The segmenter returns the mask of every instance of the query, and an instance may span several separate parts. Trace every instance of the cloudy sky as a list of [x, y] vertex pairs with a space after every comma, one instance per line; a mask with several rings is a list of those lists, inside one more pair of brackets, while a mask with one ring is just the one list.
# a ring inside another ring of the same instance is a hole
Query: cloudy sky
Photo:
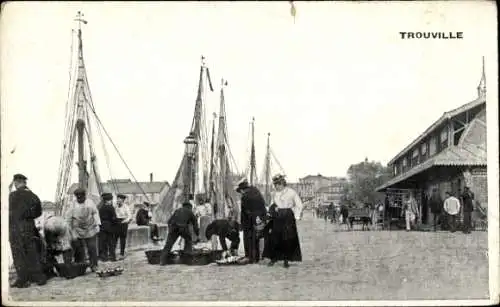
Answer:
[[[207, 113], [217, 112], [220, 78], [227, 78], [226, 108], [231, 149], [240, 169], [245, 169], [247, 162], [249, 122], [256, 117], [256, 140], [259, 175], [263, 164], [267, 131], [271, 133], [272, 148], [291, 181], [308, 174], [345, 175], [348, 166], [366, 158], [387, 162], [445, 112], [475, 99], [481, 72], [481, 56], [486, 56], [487, 74], [495, 72], [496, 62], [495, 10], [492, 2], [428, 3], [297, 3], [297, 17], [294, 23], [288, 2], [261, 3], [63, 3], [29, 3], [11, 2], [4, 9], [1, 22], [2, 190], [15, 172], [22, 172], [30, 178], [29, 184], [42, 199], [54, 199], [64, 121], [64, 107], [66, 102], [73, 18], [78, 10], [82, 10], [88, 23], [83, 27], [85, 60], [93, 98], [99, 116], [138, 180], [147, 180], [151, 171], [157, 180], [172, 181], [184, 150], [183, 139], [188, 134], [193, 113], [201, 54], [205, 55], [216, 90], [207, 94]], [[464, 40], [401, 40], [399, 31], [462, 31]], [[107, 141], [113, 177], [130, 178], [129, 174]], [[104, 180], [109, 176], [107, 169], [101, 165]]]

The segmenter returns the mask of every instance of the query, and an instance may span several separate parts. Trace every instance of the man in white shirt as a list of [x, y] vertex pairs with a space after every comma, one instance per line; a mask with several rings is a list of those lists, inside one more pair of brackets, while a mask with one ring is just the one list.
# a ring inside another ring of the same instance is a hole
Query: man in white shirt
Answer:
[[448, 217], [448, 225], [450, 229], [451, 233], [456, 231], [456, 219], [460, 211], [460, 202], [456, 197], [452, 196], [451, 192], [446, 192], [446, 198], [444, 202], [444, 206], [443, 207]]
[[117, 202], [115, 208], [116, 213], [118, 221], [116, 236], [116, 242], [117, 244], [119, 239], [120, 243], [120, 255], [122, 259], [125, 257], [125, 248], [127, 239], [128, 229], [128, 225], [131, 221], [132, 217], [128, 204], [125, 203], [126, 195], [122, 194], [117, 194]]
[[86, 197], [86, 189], [78, 188], [74, 193], [77, 202], [67, 210], [65, 217], [68, 225], [69, 226], [72, 238], [72, 245], [74, 252], [75, 262], [79, 263], [85, 261], [85, 252], [84, 248], [86, 247], [90, 259], [91, 269], [94, 273], [97, 268], [98, 261], [97, 254], [97, 234], [99, 233], [101, 222], [99, 213], [94, 202]]

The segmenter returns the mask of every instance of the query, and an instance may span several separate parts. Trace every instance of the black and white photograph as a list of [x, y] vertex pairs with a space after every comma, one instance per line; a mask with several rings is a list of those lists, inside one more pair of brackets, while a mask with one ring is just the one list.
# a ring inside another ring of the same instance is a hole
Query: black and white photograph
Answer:
[[341, 306], [491, 305], [499, 303], [499, 198], [497, 6], [493, 1], [271, 1], [78, 2], [74, 1], [34, 2], [3, 2], [0, 14], [1, 194], [2, 305], [11, 306]]

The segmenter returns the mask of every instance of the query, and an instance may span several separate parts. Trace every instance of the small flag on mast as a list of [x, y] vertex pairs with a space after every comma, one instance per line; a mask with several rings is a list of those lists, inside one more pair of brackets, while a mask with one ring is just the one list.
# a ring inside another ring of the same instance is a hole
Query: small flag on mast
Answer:
[[294, 4], [293, 1], [289, 1], [289, 2], [291, 6], [290, 10], [291, 14], [294, 19], [295, 22], [296, 13], [296, 9]]
[[10, 152], [10, 154], [13, 154], [16, 150], [16, 146], [14, 146], [14, 147]]

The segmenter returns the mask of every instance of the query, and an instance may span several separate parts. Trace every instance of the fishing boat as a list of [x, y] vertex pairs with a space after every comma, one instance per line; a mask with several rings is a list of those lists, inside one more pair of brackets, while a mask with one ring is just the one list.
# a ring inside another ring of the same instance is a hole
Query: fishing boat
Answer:
[[[82, 25], [88, 22], [83, 19], [84, 15], [79, 11], [74, 20], [77, 24], [76, 37], [74, 28], [72, 34], [70, 73], [68, 95], [66, 103], [64, 133], [61, 151], [58, 177], [55, 196], [55, 215], [63, 215], [73, 198], [69, 191], [69, 187], [71, 183], [75, 156], [77, 152], [78, 180], [78, 187], [87, 189], [87, 197], [91, 199], [97, 204], [100, 200], [100, 195], [104, 192], [109, 192], [115, 195], [120, 192], [115, 184], [110, 191], [104, 191], [99, 169], [94, 137], [97, 133], [101, 141], [103, 155], [111, 177], [110, 163], [108, 153], [105, 146], [105, 137], [111, 143], [119, 157], [146, 198], [149, 199], [147, 195], [137, 181], [120, 152], [108, 133], [98, 115], [93, 101], [83, 55]], [[76, 51], [74, 47], [75, 38], [76, 38]]]
[[158, 223], [166, 223], [174, 211], [181, 206], [182, 202], [187, 201], [192, 195], [194, 203], [209, 199], [213, 209], [213, 218], [235, 218], [239, 217], [237, 202], [237, 196], [234, 190], [237, 168], [230, 150], [226, 117], [224, 91], [227, 86], [227, 80], [221, 79], [219, 115], [213, 114], [211, 139], [209, 144], [207, 136], [206, 105], [206, 87], [212, 92], [213, 88], [209, 70], [205, 63], [205, 59], [202, 55], [197, 94], [192, 122], [188, 137], [184, 140], [185, 150], [175, 177], [169, 190], [160, 202], [153, 214], [153, 220]]
[[251, 127], [251, 135], [250, 154], [248, 166], [245, 172], [245, 175], [250, 185], [257, 187], [264, 197], [267, 206], [270, 206], [273, 188], [272, 181], [272, 176], [277, 173], [285, 175], [285, 171], [279, 162], [270, 145], [270, 133], [267, 134], [267, 143], [264, 164], [260, 178], [257, 176], [256, 161], [255, 136], [255, 118], [252, 118]]

